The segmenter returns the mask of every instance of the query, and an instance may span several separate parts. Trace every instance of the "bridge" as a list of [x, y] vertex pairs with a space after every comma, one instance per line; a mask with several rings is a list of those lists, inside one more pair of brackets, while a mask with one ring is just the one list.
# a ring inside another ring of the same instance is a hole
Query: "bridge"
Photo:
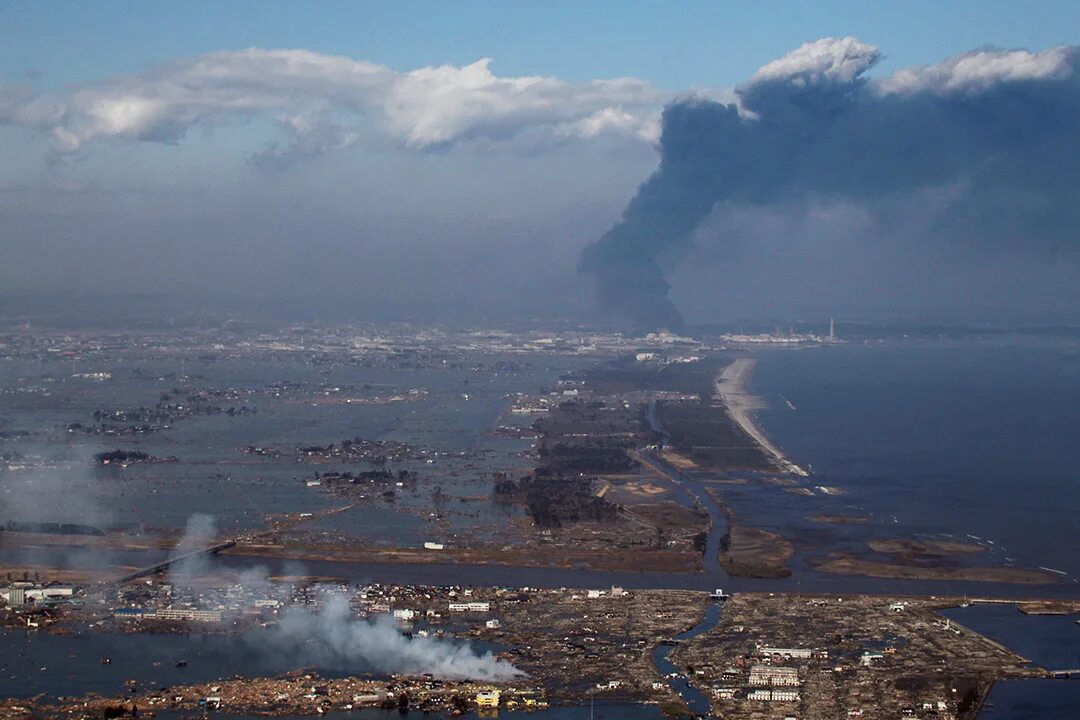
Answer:
[[206, 555], [212, 555], [236, 545], [236, 541], [230, 540], [200, 549], [188, 552], [178, 556], [169, 558], [153, 565], [142, 568], [127, 574], [113, 581], [118, 584], [163, 572], [173, 565], [188, 559]]
[[1060, 679], [1068, 679], [1075, 678], [1080, 679], [1080, 668], [1075, 669], [1053, 670], [1047, 672], [1049, 677]]

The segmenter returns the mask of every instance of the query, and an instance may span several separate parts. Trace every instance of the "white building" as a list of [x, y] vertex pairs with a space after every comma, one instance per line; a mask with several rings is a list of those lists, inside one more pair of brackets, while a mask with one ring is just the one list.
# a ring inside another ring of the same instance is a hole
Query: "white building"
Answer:
[[222, 612], [213, 610], [185, 609], [168, 608], [164, 609], [160, 609], [152, 613], [147, 613], [143, 616], [148, 619], [175, 620], [183, 620], [205, 622], [220, 622], [222, 618]]
[[749, 684], [753, 686], [768, 686], [795, 687], [800, 684], [797, 668], [779, 667], [764, 665], [755, 665], [751, 667], [749, 678]]
[[758, 689], [750, 692], [747, 696], [747, 700], [752, 700], [770, 702], [797, 702], [799, 699], [799, 692], [794, 690], [766, 689]]
[[811, 659], [813, 652], [811, 649], [801, 648], [788, 648], [766, 647], [762, 647], [758, 649], [758, 655], [766, 656], [793, 659]]

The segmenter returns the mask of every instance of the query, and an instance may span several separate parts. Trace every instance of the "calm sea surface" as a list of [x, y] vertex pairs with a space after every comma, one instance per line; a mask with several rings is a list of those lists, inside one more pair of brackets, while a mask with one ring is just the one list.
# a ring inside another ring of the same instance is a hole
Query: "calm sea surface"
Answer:
[[839, 487], [845, 493], [830, 510], [856, 512], [870, 517], [880, 535], [952, 534], [962, 539], [972, 536], [993, 543], [991, 556], [1009, 565], [1052, 568], [1080, 578], [1080, 342], [1013, 338], [990, 341], [905, 342], [888, 345], [835, 347], [763, 354], [753, 377], [754, 390], [771, 405], [759, 413], [760, 423], [798, 464], [812, 466], [817, 484]]

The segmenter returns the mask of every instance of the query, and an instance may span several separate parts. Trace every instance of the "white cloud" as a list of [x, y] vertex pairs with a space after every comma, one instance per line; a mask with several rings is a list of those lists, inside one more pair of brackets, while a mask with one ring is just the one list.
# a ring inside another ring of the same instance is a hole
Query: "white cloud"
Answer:
[[825, 81], [837, 83], [850, 83], [876, 63], [881, 57], [879, 49], [872, 45], [862, 43], [853, 37], [839, 38], [825, 38], [806, 43], [782, 57], [763, 66], [752, 76], [748, 84], [777, 81], [790, 81], [798, 85], [817, 84]]
[[1024, 50], [978, 50], [962, 54], [938, 64], [918, 68], [901, 70], [879, 84], [879, 90], [884, 93], [934, 92], [939, 94], [968, 91], [980, 91], [998, 83], [1047, 79], [1064, 79], [1071, 77], [1077, 52], [1076, 47], [1057, 47], [1034, 53]]
[[[282, 135], [251, 157], [258, 163], [280, 165], [353, 146], [367, 136], [419, 150], [452, 144], [507, 145], [517, 140], [522, 148], [534, 149], [540, 144], [614, 136], [635, 143], [656, 143], [661, 133], [660, 114], [665, 104], [681, 98], [633, 77], [570, 83], [550, 76], [497, 76], [488, 57], [463, 66], [444, 65], [399, 72], [375, 63], [299, 49], [274, 50], [252, 49], [212, 53], [167, 64], [140, 74], [109, 78], [83, 85], [66, 94], [37, 95], [24, 88], [0, 87], [0, 123], [33, 128], [51, 136], [61, 152], [71, 152], [96, 141], [117, 139], [179, 143], [193, 127], [245, 122], [261, 116], [276, 119]], [[1040, 52], [984, 50], [963, 54], [936, 65], [900, 71], [871, 85], [878, 93], [921, 92], [950, 93], [981, 90], [1000, 82], [1069, 77], [1078, 52], [1075, 48], [1059, 47]], [[848, 37], [820, 39], [806, 44], [761, 67], [737, 93], [731, 90], [695, 89], [693, 95], [736, 104], [747, 117], [755, 114], [741, 107], [747, 93], [774, 86], [843, 85], [858, 81], [882, 57], [878, 48]]]
[[[266, 112], [280, 119], [290, 146], [305, 155], [355, 144], [364, 125], [407, 147], [422, 149], [449, 143], [510, 138], [522, 131], [547, 130], [555, 140], [613, 132], [637, 140], [654, 140], [660, 110], [670, 96], [639, 80], [623, 79], [568, 83], [552, 77], [502, 77], [492, 73], [489, 58], [464, 66], [426, 67], [403, 73], [373, 63], [308, 51], [250, 49], [241, 51], [213, 53], [143, 73], [84, 85], [67, 96], [36, 96], [10, 89], [0, 94], [0, 122], [37, 128], [54, 136], [63, 150], [74, 150], [91, 141], [116, 138], [177, 143], [193, 126], [246, 120]], [[283, 152], [275, 144], [266, 150], [271, 155]]]

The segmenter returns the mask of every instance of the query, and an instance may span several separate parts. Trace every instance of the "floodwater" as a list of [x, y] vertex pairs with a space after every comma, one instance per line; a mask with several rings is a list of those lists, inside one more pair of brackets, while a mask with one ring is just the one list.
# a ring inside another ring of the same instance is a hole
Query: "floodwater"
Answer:
[[[311, 528], [370, 543], [419, 544], [457, 531], [483, 536], [517, 511], [480, 498], [490, 493], [493, 471], [520, 472], [527, 464], [518, 456], [531, 441], [490, 436], [495, 425], [527, 425], [533, 418], [507, 413], [510, 393], [539, 390], [582, 361], [562, 358], [478, 356], [441, 367], [406, 368], [341, 364], [323, 365], [288, 356], [186, 363], [187, 378], [176, 379], [179, 361], [141, 356], [70, 364], [62, 361], [0, 363], [0, 391], [4, 391], [0, 429], [30, 432], [30, 437], [0, 440], [0, 451], [49, 459], [45, 467], [5, 472], [0, 492], [0, 519], [76, 522], [106, 527], [180, 528], [193, 513], [213, 514], [222, 533], [262, 528], [267, 514], [312, 512], [344, 506], [349, 501], [317, 487], [307, 488], [303, 480], [317, 471], [369, 469], [366, 464], [294, 462], [291, 454], [298, 446], [337, 444], [348, 438], [408, 442], [429, 458], [390, 464], [387, 469], [416, 471], [420, 477], [415, 489], [398, 490], [394, 501], [371, 500]], [[94, 410], [153, 407], [162, 393], [175, 389], [239, 389], [242, 398], [220, 403], [256, 407], [256, 414], [199, 416], [181, 419], [159, 432], [135, 437], [99, 437], [66, 432], [69, 423], [94, 424]], [[385, 404], [317, 403], [321, 387], [360, 388], [341, 395], [400, 394], [415, 388], [428, 391], [424, 398]], [[104, 467], [93, 465], [93, 454], [118, 448], [180, 459], [179, 463]], [[437, 485], [449, 499], [438, 521], [428, 516], [429, 495]], [[290, 459], [272, 460], [244, 453], [247, 445], [282, 449]], [[301, 392], [276, 394], [267, 387], [283, 381], [307, 384]], [[73, 373], [110, 372], [113, 378], [100, 382], [73, 377]], [[516, 369], [492, 370], [494, 362], [514, 360]]]
[[[661, 645], [654, 649], [652, 656], [653, 664], [662, 675], [669, 677], [670, 684], [683, 699], [691, 711], [697, 716], [704, 716], [709, 712], [710, 702], [707, 696], [691, 684], [680, 668], [668, 659], [675, 648], [669, 645]], [[709, 632], [721, 619], [723, 606], [721, 602], [716, 602], [707, 606], [702, 620], [692, 628], [675, 636], [674, 640], [685, 641]]]
[[1049, 670], [1080, 669], [1080, 614], [1064, 615], [1027, 615], [1017, 610], [1016, 606], [999, 604], [989, 605], [980, 605], [945, 610], [942, 614], [981, 634], [996, 640], [1038, 666]]
[[1046, 680], [1034, 680], [1010, 681], [997, 683], [992, 690], [983, 708], [978, 716], [979, 720], [1064, 720], [1080, 717], [1080, 681]]
[[[0, 661], [0, 697], [23, 697], [44, 694], [55, 697], [87, 694], [118, 695], [127, 692], [126, 681], [135, 680], [142, 689], [203, 682], [232, 677], [269, 677], [297, 670], [297, 652], [281, 652], [288, 645], [275, 638], [275, 627], [258, 627], [239, 634], [215, 633], [89, 633], [70, 635], [11, 629], [0, 630], [0, 645], [6, 650]], [[378, 673], [379, 669], [358, 657], [332, 667], [310, 666], [312, 672], [324, 677], [342, 677]], [[466, 643], [478, 654], [502, 649], [487, 642], [473, 640]], [[446, 642], [465, 643], [447, 638]], [[186, 663], [183, 667], [176, 666], [179, 661]]]
[[[554, 707], [543, 710], [529, 711], [511, 711], [500, 709], [496, 715], [489, 714], [468, 713], [459, 717], [467, 719], [496, 717], [500, 720], [659, 720], [664, 717], [656, 706], [604, 703], [569, 707]], [[397, 710], [358, 709], [352, 711], [328, 712], [318, 717], [328, 720], [400, 720], [401, 716]], [[156, 717], [162, 720], [184, 720], [207, 717], [201, 713], [168, 711], [158, 711]], [[265, 716], [253, 716], [237, 715], [214, 712], [212, 716], [216, 720], [265, 720]]]
[[[1080, 351], [1075, 340], [1005, 338], [988, 341], [949, 340], [763, 352], [751, 385], [771, 406], [758, 414], [761, 425], [793, 461], [814, 471], [811, 484], [839, 488], [842, 494], [802, 498], [770, 485], [723, 486], [724, 499], [747, 524], [771, 529], [796, 540], [795, 576], [781, 580], [731, 579], [716, 569], [700, 575], [429, 564], [303, 563], [310, 573], [364, 581], [552, 587], [657, 587], [740, 590], [1070, 597], [1080, 596], [1080, 484], [1075, 477], [1075, 448], [1080, 437]], [[55, 430], [74, 421], [86, 423], [96, 407], [149, 405], [178, 381], [158, 379], [176, 369], [149, 359], [140, 362], [138, 375], [123, 367], [80, 367], [78, 372], [112, 371], [117, 382], [46, 381], [71, 374], [63, 363], [0, 365], [0, 387], [42, 386], [48, 392], [5, 397], [4, 428], [30, 430], [32, 438], [5, 442], [3, 449], [47, 453], [60, 461], [46, 472], [80, 501], [74, 511], [44, 503], [39, 519], [179, 527], [192, 512], [213, 512], [225, 530], [260, 528], [267, 512], [320, 510], [342, 501], [299, 481], [315, 467], [298, 463], [269, 463], [241, 454], [243, 445], [325, 444], [351, 437], [404, 440], [439, 452], [481, 450], [484, 463], [451, 458], [412, 468], [439, 481], [445, 493], [466, 496], [488, 493], [492, 466], [515, 470], [529, 441], [490, 438], [485, 434], [497, 423], [511, 424], [506, 393], [537, 390], [582, 361], [545, 358], [516, 373], [478, 374], [465, 368], [410, 370], [350, 367], [324, 368], [286, 360], [258, 364], [221, 362], [198, 369], [207, 379], [190, 382], [197, 387], [259, 387], [282, 379], [378, 386], [396, 391], [422, 386], [431, 392], [423, 401], [379, 406], [320, 406], [256, 397], [257, 416], [194, 418], [140, 441], [61, 436]], [[112, 692], [128, 677], [163, 685], [243, 665], [245, 647], [214, 636], [99, 637], [27, 640], [18, 633], [4, 637], [4, 648], [27, 645], [0, 665], [3, 693], [66, 692], [72, 682]], [[947, 537], [984, 544], [986, 562], [1059, 569], [1065, 581], [1049, 586], [885, 580], [827, 575], [805, 565], [806, 556], [836, 548], [859, 549], [869, 537]], [[407, 493], [396, 503], [361, 506], [319, 528], [368, 541], [416, 543], [477, 524], [505, 522], [505, 509], [483, 502], [466, 502], [440, 526], [417, 514]], [[1012, 609], [978, 607], [956, 618], [1048, 666], [1074, 662], [1079, 626], [1046, 618], [1026, 618]], [[1080, 705], [1080, 681], [1025, 681], [998, 684], [984, 713], [985, 718], [1062, 718]], [[182, 463], [110, 470], [90, 467], [92, 454], [117, 447], [136, 447], [156, 455], [177, 455]], [[17, 501], [40, 474], [7, 473], [0, 494], [4, 511]], [[656, 709], [597, 705], [594, 717], [656, 718]], [[817, 513], [863, 515], [865, 525], [826, 526], [808, 519]], [[229, 566], [282, 565], [278, 561], [224, 556], [217, 561]], [[152, 552], [120, 553], [119, 561], [138, 567], [160, 557]], [[587, 707], [528, 715], [569, 720], [586, 717]], [[34, 557], [0, 547], [3, 562]], [[383, 718], [366, 712], [341, 717]], [[188, 668], [174, 668], [177, 659], [189, 660]]]

